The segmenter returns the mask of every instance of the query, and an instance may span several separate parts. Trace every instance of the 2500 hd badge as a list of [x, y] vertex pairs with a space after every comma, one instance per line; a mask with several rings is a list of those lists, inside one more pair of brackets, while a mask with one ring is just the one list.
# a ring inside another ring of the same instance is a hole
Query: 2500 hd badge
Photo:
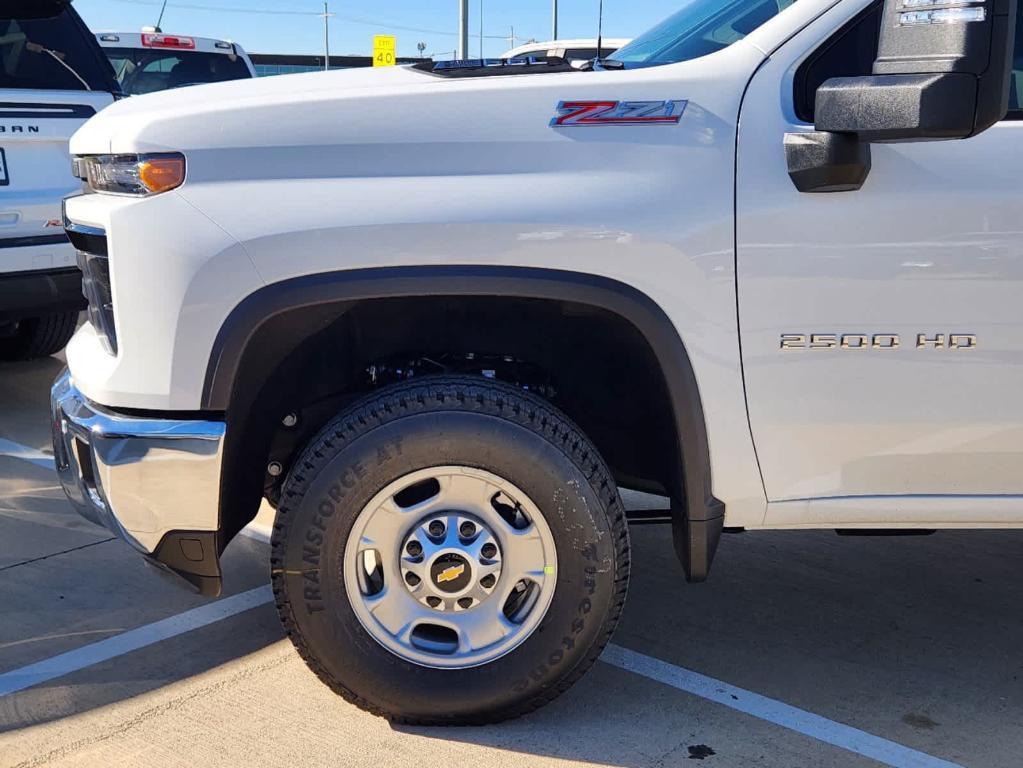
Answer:
[[[892, 350], [901, 348], [903, 344], [900, 334], [850, 334], [817, 333], [813, 334], [782, 334], [780, 344], [782, 350], [797, 350], [806, 349], [817, 350], [840, 349], [850, 350], [865, 349]], [[966, 350], [975, 349], [979, 343], [975, 334], [933, 334], [919, 333], [915, 335], [914, 349], [937, 349]]]

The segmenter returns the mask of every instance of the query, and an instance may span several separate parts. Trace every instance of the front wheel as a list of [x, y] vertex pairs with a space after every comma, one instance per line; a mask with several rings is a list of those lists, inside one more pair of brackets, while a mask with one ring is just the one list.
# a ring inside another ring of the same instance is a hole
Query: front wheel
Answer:
[[628, 536], [622, 503], [607, 468], [593, 446], [571, 422], [547, 403], [516, 388], [485, 380], [454, 376], [408, 383], [385, 389], [335, 418], [305, 449], [284, 486], [273, 537], [273, 585], [280, 617], [298, 651], [326, 685], [360, 707], [402, 722], [451, 725], [496, 722], [541, 707], [572, 685], [599, 656], [622, 612], [628, 577]]

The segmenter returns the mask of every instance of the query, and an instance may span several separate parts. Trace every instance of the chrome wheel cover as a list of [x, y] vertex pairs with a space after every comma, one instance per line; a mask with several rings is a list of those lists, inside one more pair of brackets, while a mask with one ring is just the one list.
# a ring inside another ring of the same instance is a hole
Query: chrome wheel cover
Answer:
[[457, 669], [487, 664], [515, 649], [535, 631], [549, 608], [556, 586], [557, 560], [553, 535], [537, 505], [512, 483], [489, 472], [471, 467], [444, 466], [415, 471], [389, 484], [360, 511], [346, 543], [343, 561], [344, 584], [351, 605], [362, 626], [377, 642], [402, 659], [427, 667]]

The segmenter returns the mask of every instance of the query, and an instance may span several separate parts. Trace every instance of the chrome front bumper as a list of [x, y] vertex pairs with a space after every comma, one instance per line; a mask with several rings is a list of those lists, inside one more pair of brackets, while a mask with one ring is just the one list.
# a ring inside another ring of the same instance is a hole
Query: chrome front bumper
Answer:
[[144, 418], [117, 414], [90, 403], [75, 387], [67, 370], [56, 379], [51, 392], [51, 411], [57, 472], [68, 499], [82, 516], [112, 531], [156, 563], [167, 566], [209, 595], [219, 591], [220, 572], [217, 533], [219, 526], [219, 490], [225, 426], [222, 422]]

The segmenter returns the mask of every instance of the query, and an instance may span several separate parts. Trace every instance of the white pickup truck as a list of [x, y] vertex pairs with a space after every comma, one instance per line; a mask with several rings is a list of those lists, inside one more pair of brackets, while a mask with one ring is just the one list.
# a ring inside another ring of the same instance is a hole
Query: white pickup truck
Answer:
[[233, 42], [202, 37], [167, 34], [147, 28], [141, 34], [110, 31], [95, 33], [96, 40], [112, 64], [118, 83], [124, 94], [132, 96], [192, 85], [255, 78], [256, 73], [250, 58], [241, 46]]
[[208, 595], [221, 590], [220, 554], [266, 500], [277, 509], [270, 566], [279, 614], [295, 645], [325, 683], [358, 705], [407, 723], [492, 722], [537, 708], [570, 686], [598, 657], [621, 613], [632, 559], [619, 486], [663, 494], [686, 579], [705, 579], [722, 531], [817, 528], [863, 533], [1023, 527], [1023, 130], [1014, 0], [692, 0], [677, 14], [585, 72], [560, 63], [484, 62], [314, 74], [202, 86], [123, 100], [85, 124], [70, 145], [90, 192], [66, 201], [66, 226], [88, 275], [111, 297], [74, 336], [52, 397], [58, 469], [75, 506]]

